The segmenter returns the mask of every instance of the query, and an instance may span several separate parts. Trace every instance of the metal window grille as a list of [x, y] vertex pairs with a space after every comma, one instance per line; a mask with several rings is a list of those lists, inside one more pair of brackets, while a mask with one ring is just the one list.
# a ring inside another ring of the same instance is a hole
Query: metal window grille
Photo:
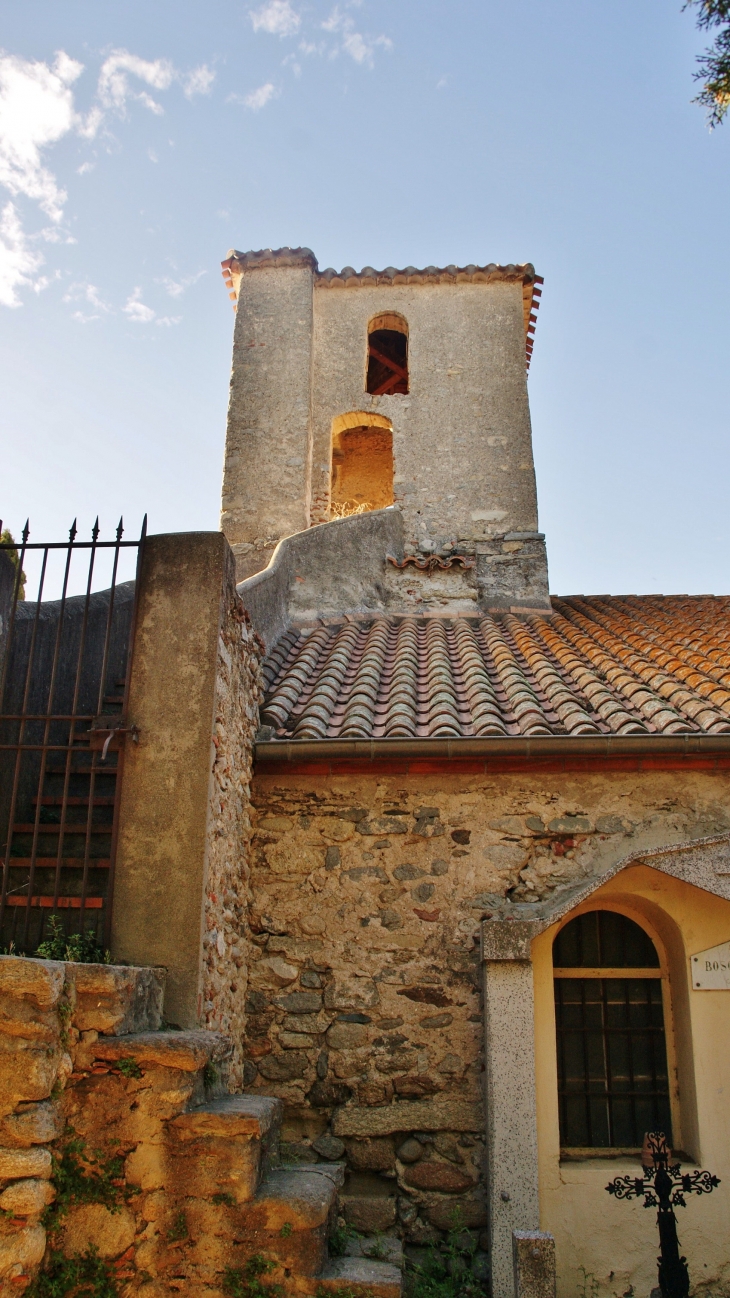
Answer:
[[[133, 640], [139, 572], [146, 531], [146, 516], [138, 540], [124, 540], [121, 519], [113, 541], [99, 540], [98, 518], [89, 541], [78, 540], [75, 521], [65, 543], [30, 543], [27, 522], [20, 543], [0, 542], [0, 854], [2, 862], [0, 901], [0, 950], [32, 954], [46, 933], [51, 914], [59, 917], [67, 935], [88, 934], [107, 947], [110, 939], [119, 802], [127, 721], [130, 657]], [[123, 550], [136, 550], [136, 581], [120, 583], [118, 575]], [[23, 565], [29, 561], [38, 572], [30, 600], [23, 590]], [[58, 568], [60, 598], [48, 599], [49, 574]], [[107, 587], [95, 591], [102, 570]], [[76, 583], [84, 593], [69, 594]]]
[[[578, 917], [559, 934], [553, 947], [556, 970], [554, 981], [557, 1042], [560, 1137], [561, 1147], [640, 1148], [646, 1130], [664, 1130], [671, 1142], [671, 1117], [661, 978], [657, 954], [647, 935], [629, 919], [611, 912], [594, 912]], [[625, 967], [639, 955], [643, 968]], [[590, 965], [592, 976], [580, 977], [578, 970]], [[636, 976], [654, 967], [657, 973], [649, 977]], [[601, 976], [601, 965], [609, 966], [604, 972], [614, 976]]]

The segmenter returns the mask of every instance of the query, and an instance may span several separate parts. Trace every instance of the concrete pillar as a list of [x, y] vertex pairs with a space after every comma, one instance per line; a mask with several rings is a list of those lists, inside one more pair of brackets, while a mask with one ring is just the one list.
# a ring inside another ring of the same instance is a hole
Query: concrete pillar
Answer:
[[493, 1298], [512, 1298], [514, 1288], [513, 1231], [533, 1231], [539, 1228], [538, 1174], [532, 965], [530, 959], [530, 941], [537, 927], [533, 921], [486, 921], [482, 926], [482, 955], [484, 970], [485, 1043], [489, 1225]]
[[139, 728], [139, 743], [126, 741], [121, 791], [112, 930], [112, 952], [115, 961], [167, 968], [166, 1018], [186, 1028], [201, 1022], [202, 938], [208, 844], [208, 810], [212, 775], [218, 641], [227, 598], [235, 594], [233, 557], [222, 533], [152, 535], [145, 540], [129, 696], [129, 723]]
[[234, 337], [222, 499], [221, 525], [235, 556], [239, 581], [264, 568], [280, 538], [308, 528], [311, 482], [311, 377], [313, 329], [313, 277], [317, 259], [307, 249], [286, 250], [265, 254], [242, 254], [235, 263], [236, 277], [240, 276]]
[[531, 1231], [515, 1230], [512, 1235], [514, 1276], [514, 1298], [555, 1298], [556, 1288], [555, 1241], [551, 1234], [535, 1230]]

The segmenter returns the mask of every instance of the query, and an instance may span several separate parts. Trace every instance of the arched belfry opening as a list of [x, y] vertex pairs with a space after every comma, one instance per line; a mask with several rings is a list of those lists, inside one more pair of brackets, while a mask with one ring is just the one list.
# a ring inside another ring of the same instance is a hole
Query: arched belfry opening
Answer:
[[406, 394], [409, 389], [408, 362], [408, 324], [404, 317], [395, 312], [388, 312], [375, 317], [370, 323], [368, 329], [368, 354], [366, 384], [366, 391], [373, 395]]
[[393, 457], [392, 424], [386, 417], [368, 412], [351, 412], [333, 419], [330, 500], [330, 517], [336, 518], [383, 508], [393, 504]]

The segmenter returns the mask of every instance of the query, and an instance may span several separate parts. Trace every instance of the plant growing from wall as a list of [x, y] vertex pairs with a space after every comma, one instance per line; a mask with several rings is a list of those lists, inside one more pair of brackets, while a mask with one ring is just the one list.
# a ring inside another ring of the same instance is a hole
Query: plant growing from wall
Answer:
[[90, 1249], [83, 1255], [66, 1257], [59, 1253], [53, 1253], [47, 1265], [38, 1275], [28, 1291], [27, 1298], [118, 1298], [119, 1291], [112, 1265], [100, 1257], [94, 1249]]
[[57, 915], [52, 915], [49, 922], [47, 935], [35, 950], [34, 955], [38, 958], [81, 963], [111, 963], [111, 952], [103, 949], [93, 932], [88, 931], [67, 935], [61, 921]]
[[460, 1226], [454, 1213], [454, 1227], [449, 1231], [446, 1242], [440, 1247], [430, 1245], [423, 1263], [415, 1265], [409, 1273], [405, 1291], [407, 1298], [485, 1298], [488, 1289], [473, 1273], [474, 1257], [477, 1247], [474, 1237]]
[[[0, 534], [0, 544], [12, 547], [5, 550], [12, 563], [16, 570], [16, 580], [19, 566], [19, 557], [18, 552], [14, 538], [8, 529], [4, 529]], [[18, 593], [18, 600], [24, 600], [27, 579], [24, 570], [20, 575], [20, 579]]]
[[283, 1298], [285, 1291], [280, 1284], [265, 1284], [261, 1278], [276, 1268], [276, 1263], [260, 1254], [254, 1254], [240, 1268], [228, 1267], [225, 1272], [223, 1282], [224, 1292], [231, 1298]]

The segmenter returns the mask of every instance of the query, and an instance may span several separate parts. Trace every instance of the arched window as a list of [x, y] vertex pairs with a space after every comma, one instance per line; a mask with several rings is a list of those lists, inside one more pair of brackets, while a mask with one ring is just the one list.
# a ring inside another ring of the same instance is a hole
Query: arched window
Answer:
[[406, 320], [399, 313], [389, 312], [373, 318], [368, 328], [368, 355], [366, 391], [373, 395], [408, 393], [408, 326]]
[[645, 1131], [664, 1131], [671, 1146], [671, 1117], [660, 960], [655, 946], [642, 927], [622, 914], [602, 909], [578, 915], [558, 933], [552, 946], [557, 1039], [560, 1146], [640, 1149]]
[[368, 412], [351, 412], [334, 419], [332, 429], [332, 466], [330, 492], [330, 518], [336, 518], [383, 508], [393, 504], [393, 451], [391, 422], [384, 416]]

